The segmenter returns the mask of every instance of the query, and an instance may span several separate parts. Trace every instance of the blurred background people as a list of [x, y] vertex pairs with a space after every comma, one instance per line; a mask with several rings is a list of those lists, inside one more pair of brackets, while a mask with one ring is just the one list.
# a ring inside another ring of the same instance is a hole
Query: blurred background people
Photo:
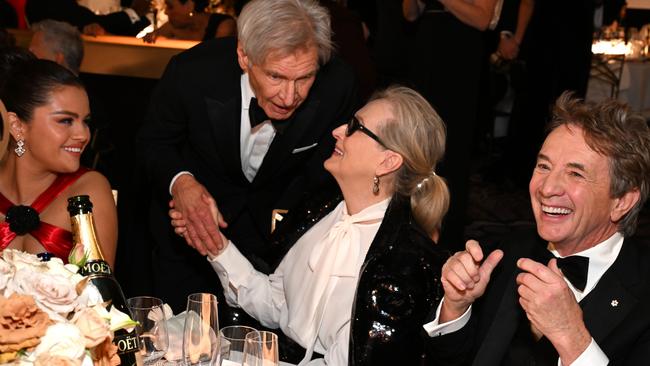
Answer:
[[133, 0], [130, 6], [115, 12], [103, 15], [99, 15], [87, 8], [78, 4], [76, 0], [27, 0], [25, 9], [27, 18], [30, 23], [34, 23], [46, 19], [50, 19], [68, 22], [87, 34], [100, 35], [108, 33], [113, 34], [134, 36], [151, 23], [145, 15], [150, 12], [150, 0]]
[[484, 62], [484, 41], [482, 32], [487, 28], [493, 16], [496, 0], [478, 0], [474, 1], [458, 0], [403, 0], [403, 14], [408, 21], [417, 21], [417, 31], [413, 49], [410, 58], [410, 80], [418, 91], [430, 102], [447, 124], [447, 147], [446, 154], [439, 173], [448, 180], [451, 193], [451, 207], [443, 226], [441, 239], [443, 243], [452, 243], [456, 245], [463, 242], [463, 230], [466, 223], [466, 214], [469, 189], [470, 158], [473, 147], [474, 130], [478, 116], [479, 88]]
[[50, 60], [65, 67], [78, 76], [84, 53], [84, 47], [79, 30], [70, 24], [65, 22], [47, 19], [33, 24], [31, 27], [33, 33], [29, 49], [37, 58]]
[[147, 34], [144, 38], [145, 42], [155, 42], [156, 37], [161, 37], [173, 39], [178, 39], [202, 41], [214, 38], [222, 37], [235, 36], [237, 31], [235, 18], [227, 14], [217, 13], [205, 13], [209, 0], [165, 0], [165, 13], [169, 20], [157, 30]]
[[114, 265], [117, 240], [117, 213], [110, 186], [106, 178], [99, 173], [80, 167], [80, 156], [90, 139], [88, 124], [90, 113], [87, 95], [78, 77], [65, 68], [51, 61], [34, 59], [27, 60], [5, 55], [16, 60], [0, 71], [0, 79], [5, 81], [0, 88], [0, 98], [4, 103], [8, 112], [3, 130], [4, 138], [9, 139], [8, 148], [0, 165], [0, 212], [4, 219], [0, 227], [0, 249], [13, 248], [33, 253], [48, 252], [66, 261], [73, 244], [69, 216], [67, 209], [67, 198], [76, 195], [89, 195], [94, 207], [93, 211], [97, 225], [97, 233], [105, 258], [110, 265]]

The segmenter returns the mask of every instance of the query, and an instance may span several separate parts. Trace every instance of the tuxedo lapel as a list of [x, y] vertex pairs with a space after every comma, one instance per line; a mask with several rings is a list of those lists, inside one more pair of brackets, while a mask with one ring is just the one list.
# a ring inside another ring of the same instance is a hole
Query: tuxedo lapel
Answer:
[[546, 263], [547, 254], [546, 243], [535, 235], [536, 238], [527, 242], [518, 243], [510, 247], [510, 253], [505, 252], [504, 257], [500, 265], [508, 265], [507, 270], [500, 274], [498, 278], [493, 278], [496, 288], [490, 289], [491, 293], [499, 293], [503, 296], [489, 296], [494, 302], [484, 304], [483, 318], [491, 319], [491, 323], [484, 337], [473, 362], [473, 366], [492, 366], [501, 364], [521, 321], [528, 321], [519, 303], [519, 296], [517, 290], [516, 276], [520, 272], [516, 264], [519, 258], [526, 257], [541, 262]]
[[241, 104], [240, 91], [238, 91], [235, 97], [229, 99], [224, 102], [205, 96], [205, 100], [211, 132], [214, 137], [215, 158], [220, 158], [222, 163], [228, 172], [224, 176], [237, 177], [243, 184], [248, 182], [242, 171], [241, 165], [240, 142], [241, 116]]
[[503, 295], [498, 303], [496, 310], [491, 317], [492, 322], [483, 340], [474, 360], [473, 365], [477, 366], [486, 365], [499, 365], [511, 342], [513, 336], [521, 319], [517, 293], [516, 275], [508, 276], [508, 281], [504, 288]]
[[597, 343], [601, 343], [615, 327], [619, 325], [638, 303], [638, 296], [630, 289], [641, 280], [639, 273], [636, 247], [637, 243], [625, 241], [617, 259], [599, 281], [597, 285], [580, 303], [583, 310], [583, 317], [588, 330]]
[[284, 122], [290, 124], [282, 133], [278, 133], [274, 138], [253, 181], [253, 185], [260, 185], [268, 179], [273, 176], [291, 155], [294, 148], [299, 147], [297, 145], [303, 136], [310, 128], [314, 128], [311, 122], [316, 118], [315, 114], [320, 101], [315, 99], [308, 98], [296, 112], [290, 121]]

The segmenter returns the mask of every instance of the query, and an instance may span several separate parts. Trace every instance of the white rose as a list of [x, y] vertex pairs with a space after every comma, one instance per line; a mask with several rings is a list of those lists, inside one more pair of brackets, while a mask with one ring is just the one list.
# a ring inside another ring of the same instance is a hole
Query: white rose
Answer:
[[[3, 294], [9, 282], [13, 279], [15, 272], [15, 268], [4, 260], [0, 259], [0, 294]], [[7, 297], [9, 296], [4, 296]]]
[[67, 323], [56, 323], [48, 328], [45, 335], [41, 339], [40, 343], [33, 352], [33, 357], [37, 358], [41, 355], [58, 356], [65, 357], [70, 359], [82, 361], [85, 355], [85, 340], [80, 330], [74, 325]]
[[61, 275], [33, 272], [23, 269], [17, 271], [15, 275], [14, 282], [16, 287], [15, 291], [22, 294], [31, 295], [35, 300], [38, 306], [49, 315], [53, 319], [59, 321], [63, 321], [70, 312], [74, 311], [77, 306], [77, 300], [78, 296], [75, 287], [76, 284]]
[[17, 250], [11, 249], [5, 249], [2, 253], [3, 258], [9, 263], [15, 266], [16, 270], [24, 269], [28, 269], [41, 272], [47, 270], [47, 266], [46, 262], [42, 262], [36, 255]]
[[77, 273], [78, 267], [71, 265], [65, 265], [61, 259], [56, 257], [52, 257], [49, 261], [45, 262], [47, 268], [47, 272], [51, 274], [57, 274], [63, 276], [67, 278], [77, 277], [81, 278], [82, 276]]

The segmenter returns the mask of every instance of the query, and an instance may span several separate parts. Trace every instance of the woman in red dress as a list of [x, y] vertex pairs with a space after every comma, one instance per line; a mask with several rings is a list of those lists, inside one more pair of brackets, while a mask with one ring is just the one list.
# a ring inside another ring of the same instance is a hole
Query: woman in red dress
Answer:
[[42, 60], [17, 61], [0, 71], [3, 81], [0, 86], [0, 98], [6, 107], [3, 117], [3, 141], [8, 139], [8, 148], [0, 153], [3, 157], [0, 167], [0, 249], [13, 248], [32, 253], [49, 252], [66, 261], [72, 246], [70, 218], [67, 209], [67, 198], [76, 195], [89, 195], [92, 202], [98, 237], [106, 260], [112, 267], [114, 263], [117, 238], [117, 221], [116, 208], [108, 181], [100, 173], [80, 167], [80, 156], [90, 139], [88, 124], [90, 118], [87, 94], [78, 77], [54, 62]]

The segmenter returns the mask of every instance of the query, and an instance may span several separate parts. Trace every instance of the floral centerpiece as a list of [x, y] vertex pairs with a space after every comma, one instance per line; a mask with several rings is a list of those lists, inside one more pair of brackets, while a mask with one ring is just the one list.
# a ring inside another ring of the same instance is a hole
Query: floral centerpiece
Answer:
[[79, 267], [73, 264], [64, 264], [60, 258], [54, 258], [45, 262], [35, 255], [11, 249], [5, 249], [0, 258], [0, 364], [19, 365], [66, 365], [93, 365], [100, 366], [119, 365], [120, 360], [117, 354], [117, 347], [112, 343], [113, 333], [117, 329], [134, 327], [135, 323], [125, 314], [112, 307], [110, 311], [106, 310], [108, 306], [101, 298], [97, 289], [84, 277], [77, 273]]

